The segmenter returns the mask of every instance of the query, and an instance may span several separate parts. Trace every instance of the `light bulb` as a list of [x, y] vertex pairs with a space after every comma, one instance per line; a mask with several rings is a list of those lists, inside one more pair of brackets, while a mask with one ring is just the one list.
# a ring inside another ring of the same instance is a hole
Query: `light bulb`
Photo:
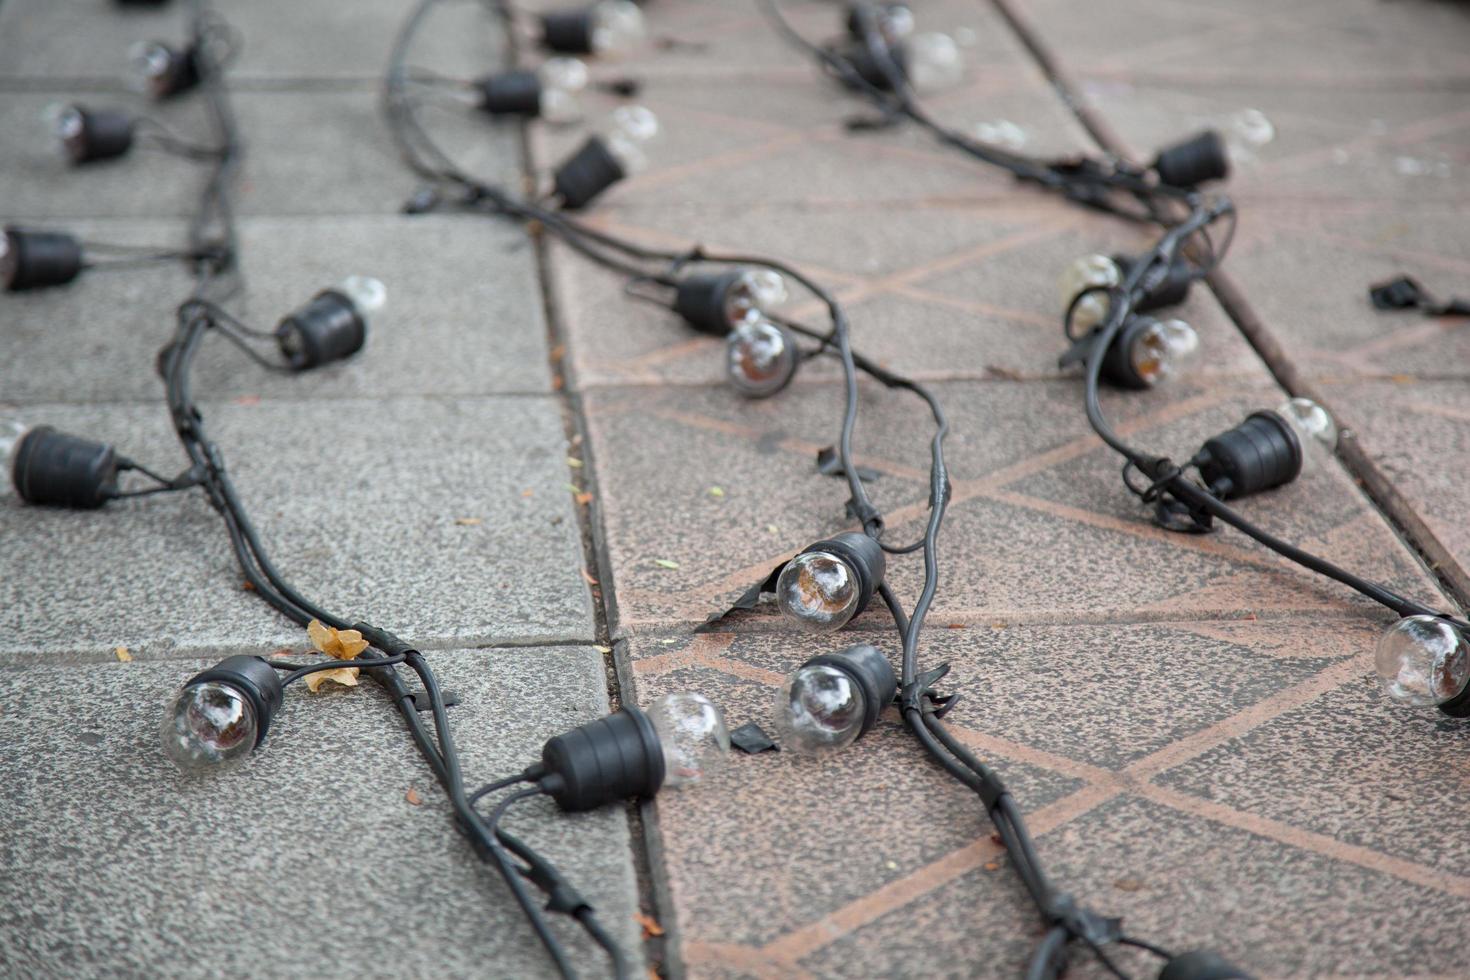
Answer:
[[794, 341], [784, 328], [767, 320], [744, 321], [729, 332], [726, 341], [726, 365], [728, 378], [740, 393], [751, 398], [769, 397], [788, 386], [798, 367], [798, 352]]
[[1318, 464], [1320, 456], [1333, 454], [1336, 450], [1338, 435], [1336, 424], [1329, 413], [1314, 401], [1304, 397], [1297, 397], [1289, 400], [1276, 409], [1276, 413], [1292, 428], [1301, 445], [1303, 462], [1302, 471], [1307, 472]]
[[783, 749], [800, 753], [815, 753], [840, 749], [852, 743], [858, 736], [866, 710], [865, 696], [859, 686], [846, 672], [824, 664], [814, 664], [800, 669], [788, 677], [779, 693], [775, 722], [778, 742]]
[[364, 317], [381, 309], [385, 305], [387, 293], [385, 285], [376, 278], [358, 275], [346, 277], [335, 289], [349, 298], [360, 316]]
[[[882, 5], [875, 10], [876, 25], [884, 40], [891, 44], [911, 34], [914, 27], [914, 18], [911, 10], [906, 4], [891, 3]], [[846, 25], [850, 36], [858, 41], [863, 40], [862, 23], [858, 11], [858, 4], [852, 3], [848, 5]]]
[[811, 658], [787, 677], [777, 696], [773, 718], [777, 740], [783, 750], [803, 754], [816, 754], [845, 748], [872, 727], [885, 704], [892, 701], [897, 688], [896, 677], [891, 665], [881, 651], [871, 645], [856, 645], [840, 652]]
[[646, 711], [657, 734], [665, 766], [664, 785], [679, 788], [696, 784], [724, 766], [730, 750], [730, 739], [720, 709], [702, 695], [690, 692], [668, 694], [652, 704]]
[[200, 67], [195, 48], [178, 49], [158, 41], [136, 43], [130, 50], [130, 59], [137, 90], [156, 99], [164, 99], [181, 94], [196, 86], [201, 80]]
[[643, 147], [658, 134], [659, 124], [656, 115], [650, 110], [641, 106], [623, 106], [613, 111], [605, 139], [607, 150], [620, 166], [625, 177], [641, 172], [648, 167], [648, 159]]
[[802, 628], [812, 632], [828, 632], [840, 629], [856, 615], [860, 595], [858, 577], [850, 564], [831, 552], [809, 551], [796, 556], [785, 567], [778, 578], [776, 589], [777, 601], [782, 613]]
[[245, 693], [232, 685], [220, 682], [205, 682], [185, 687], [176, 697], [166, 716], [160, 733], [165, 754], [185, 773], [193, 774], [230, 768], [244, 761], [255, 748], [257, 732], [257, 721], [254, 709]]
[[763, 319], [763, 315], [786, 300], [788, 293], [784, 279], [780, 274], [768, 269], [749, 269], [741, 272], [725, 291], [724, 310], [726, 321], [732, 325], [740, 322]]
[[589, 11], [591, 19], [590, 45], [592, 52], [600, 55], [624, 53], [642, 41], [645, 31], [644, 19], [640, 7], [627, 0], [599, 0]]
[[22, 441], [30, 430], [30, 426], [20, 419], [8, 417], [0, 417], [0, 492], [12, 491], [16, 485], [15, 476], [15, 463], [18, 455], [17, 451]]
[[1198, 335], [1186, 322], [1176, 319], [1161, 321], [1146, 317], [1140, 318], [1141, 328], [1126, 337], [1125, 343], [1126, 355], [1133, 372], [1148, 386], [1152, 386], [1174, 375], [1182, 362], [1190, 358], [1198, 347]]
[[576, 121], [582, 117], [581, 103], [576, 95], [585, 89], [588, 78], [587, 68], [583, 62], [575, 58], [558, 57], [546, 60], [537, 71], [540, 87], [538, 106], [540, 117], [552, 123], [567, 123]]
[[951, 36], [939, 33], [916, 34], [904, 42], [903, 69], [908, 80], [915, 90], [921, 93], [935, 92], [958, 84], [963, 74], [963, 61], [959, 47]]
[[1415, 615], [1398, 620], [1381, 636], [1375, 652], [1375, 666], [1385, 692], [1396, 699], [1415, 706], [1435, 705], [1451, 700], [1463, 693], [1470, 678], [1470, 648], [1460, 630], [1446, 621], [1427, 615]]
[[283, 701], [283, 688], [277, 672], [261, 658], [252, 656], [233, 656], [188, 680], [166, 712], [159, 734], [165, 754], [187, 775], [232, 768], [242, 762], [264, 739], [273, 716]]
[[1112, 258], [1097, 253], [1079, 258], [1067, 266], [1059, 280], [1059, 292], [1064, 312], [1076, 301], [1071, 324], [1079, 334], [1106, 321], [1110, 306], [1109, 293], [1101, 291], [1090, 292], [1080, 300], [1076, 298], [1087, 290], [1100, 287], [1110, 289], [1118, 286], [1122, 278], [1122, 270]]

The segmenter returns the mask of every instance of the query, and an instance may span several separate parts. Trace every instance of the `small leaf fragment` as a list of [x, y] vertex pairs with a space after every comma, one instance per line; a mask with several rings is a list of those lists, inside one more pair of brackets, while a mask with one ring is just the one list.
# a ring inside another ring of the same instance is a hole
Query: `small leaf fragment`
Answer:
[[710, 497], [721, 498], [725, 496], [725, 491], [720, 486], [712, 486], [706, 491]]
[[323, 684], [329, 681], [345, 687], [358, 687], [357, 677], [360, 669], [355, 668], [340, 668], [315, 672], [304, 676], [303, 680], [307, 687], [309, 692], [316, 693]]
[[462, 526], [477, 526], [483, 523], [482, 518], [472, 517], [462, 517], [454, 519], [456, 524]]
[[117, 660], [121, 662], [131, 662], [133, 658], [129, 650], [126, 646], [117, 646], [114, 652]]
[[680, 568], [679, 563], [666, 559], [654, 559], [654, 564], [662, 568], [674, 570]]
[[612, 652], [612, 648], [607, 646], [599, 646], [601, 645], [593, 647], [599, 652], [605, 654], [609, 654]]
[[596, 586], [599, 585], [598, 580], [589, 573], [584, 566], [580, 571], [583, 578], [586, 583], [592, 586]]
[[405, 799], [410, 805], [417, 806], [421, 805], [422, 801], [415, 788], [411, 786], [405, 794]]
[[664, 935], [665, 930], [654, 918], [640, 911], [634, 914], [635, 920], [642, 926], [644, 938], [654, 938]]
[[583, 506], [589, 505], [594, 499], [594, 495], [589, 492], [576, 494], [575, 501], [576, 503]]
[[583, 464], [582, 460], [574, 457], [567, 457], [566, 460], [568, 466], [574, 468], [581, 468]]

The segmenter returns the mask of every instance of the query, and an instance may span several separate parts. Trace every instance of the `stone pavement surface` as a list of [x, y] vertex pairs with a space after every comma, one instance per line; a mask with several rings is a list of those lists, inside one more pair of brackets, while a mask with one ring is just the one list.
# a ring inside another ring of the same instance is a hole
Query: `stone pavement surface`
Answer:
[[[651, 244], [759, 251], [798, 263], [845, 300], [859, 351], [932, 383], [950, 413], [953, 498], [923, 661], [951, 663], [957, 734], [1005, 777], [1027, 815], [1049, 874], [1081, 898], [1167, 947], [1214, 946], [1263, 976], [1461, 975], [1454, 925], [1470, 910], [1465, 728], [1389, 704], [1372, 677], [1371, 647], [1391, 615], [1229, 533], [1184, 538], [1155, 529], [1118, 482], [1116, 458], [1089, 433], [1076, 377], [1061, 371], [1055, 276], [1076, 255], [1137, 247], [1140, 231], [1031, 192], [904, 129], [848, 134], [843, 121], [864, 110], [790, 51], [750, 3], [651, 0], [652, 42], [634, 60], [593, 66], [597, 79], [637, 76], [664, 129], [651, 166], [588, 210], [591, 224]], [[233, 77], [248, 155], [241, 195], [245, 317], [265, 325], [324, 285], [358, 271], [384, 279], [390, 300], [361, 355], [308, 377], [269, 377], [221, 348], [201, 359], [199, 390], [269, 547], [304, 591], [418, 641], [464, 702], [453, 713], [468, 769], [486, 779], [524, 766], [545, 738], [617, 705], [693, 688], [721, 703], [731, 724], [765, 720], [784, 674], [837, 641], [795, 636], [765, 607], [696, 634], [705, 618], [798, 548], [845, 526], [840, 485], [814, 471], [815, 452], [835, 439], [841, 400], [832, 366], [813, 362], [781, 397], [749, 404], [720, 383], [720, 345], [623, 296], [618, 278], [488, 220], [395, 213], [413, 187], [377, 114], [378, 77], [404, 4], [261, 2], [222, 9], [245, 40]], [[1198, 288], [1181, 313], [1201, 331], [1204, 357], [1170, 386], [1104, 399], [1125, 433], [1177, 455], [1294, 388], [1319, 394], [1351, 432], [1342, 460], [1242, 507], [1270, 530], [1431, 602], [1463, 603], [1470, 553], [1461, 465], [1470, 449], [1465, 322], [1372, 311], [1367, 284], [1407, 271], [1441, 293], [1468, 293], [1470, 13], [1457, 2], [1313, 0], [1293, 4], [923, 0], [919, 24], [966, 38], [966, 80], [931, 103], [953, 125], [1012, 124], [1033, 153], [1149, 149], [1209, 122], [1236, 133], [1241, 233], [1225, 269], [1249, 316]], [[265, 752], [216, 782], [182, 781], [156, 750], [156, 719], [179, 681], [223, 653], [303, 646], [301, 633], [243, 590], [216, 515], [193, 494], [75, 514], [0, 505], [0, 974], [546, 976], [550, 968], [502, 887], [451, 829], [448, 805], [374, 688], [291, 697]], [[890, 711], [861, 743], [821, 762], [780, 754], [738, 758], [706, 787], [574, 819], [532, 806], [515, 819], [593, 898], [622, 941], [666, 975], [699, 977], [1016, 976], [1037, 936], [1037, 923], [976, 800], [930, 764]], [[117, 79], [129, 42], [180, 33], [179, 10], [121, 11], [87, 0], [0, 0], [0, 217], [122, 242], [175, 241], [196, 189], [193, 169], [157, 152], [68, 173], [42, 148], [35, 114], [58, 97], [134, 104]], [[0, 298], [0, 410], [105, 438], [146, 461], [176, 459], [152, 364], [187, 280], [167, 266], [81, 279], [69, 289]], [[927, 421], [920, 405], [865, 384], [856, 447], [897, 540], [919, 533], [927, 491]], [[497, 126], [436, 112], [434, 128], [476, 172], [515, 181], [550, 169], [583, 131]], [[504, 57], [504, 30], [468, 2], [439, 13], [414, 63], [468, 75]], [[791, 0], [792, 20], [813, 38], [839, 27], [834, 4]], [[845, 634], [893, 648], [890, 620], [871, 610]], [[889, 582], [912, 602], [922, 569], [894, 558]], [[199, 121], [187, 99], [163, 110], [171, 126]], [[579, 967], [595, 976], [604, 962], [576, 938]], [[639, 910], [665, 930], [640, 944]], [[590, 94], [591, 121], [618, 102]]]

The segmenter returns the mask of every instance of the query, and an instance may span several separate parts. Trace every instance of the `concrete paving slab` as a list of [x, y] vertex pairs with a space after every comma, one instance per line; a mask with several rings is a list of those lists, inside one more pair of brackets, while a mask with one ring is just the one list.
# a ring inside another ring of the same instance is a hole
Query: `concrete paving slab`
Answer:
[[[399, 157], [381, 115], [377, 90], [282, 92], [234, 92], [233, 102], [247, 150], [242, 168], [238, 206], [241, 215], [395, 214], [419, 185]], [[51, 219], [86, 217], [176, 217], [191, 214], [207, 172], [197, 164], [143, 146], [123, 158], [74, 169], [59, 160], [38, 120], [45, 106], [60, 101], [94, 102], [152, 113], [154, 108], [106, 92], [27, 91], [8, 95], [0, 109], [0, 128], [25, 136], [0, 145], [0, 169], [9, 174], [4, 218]], [[481, 115], [435, 106], [425, 111], [437, 137], [464, 166], [490, 179], [520, 183], [519, 139], [514, 127], [491, 124]], [[158, 114], [182, 135], [207, 141], [209, 131], [196, 98], [163, 108]]]
[[[379, 81], [406, 8], [391, 0], [369, 0], [353, 4], [349, 17], [333, 6], [282, 0], [227, 6], [219, 12], [238, 36], [238, 55], [230, 66], [232, 78], [245, 85], [262, 82], [355, 81], [371, 87]], [[178, 4], [129, 9], [117, 4], [100, 5], [83, 0], [8, 0], [0, 16], [0, 85], [43, 79], [111, 84], [127, 72], [127, 50], [135, 41], [180, 41], [186, 34], [187, 10]], [[478, 3], [445, 4], [414, 54], [418, 62], [446, 72], [488, 70], [504, 53], [504, 33], [488, 11]], [[98, 55], [113, 51], [112, 61]]]
[[1368, 453], [1390, 476], [1394, 485], [1463, 567], [1470, 565], [1470, 533], [1464, 525], [1467, 502], [1460, 465], [1470, 450], [1470, 399], [1462, 381], [1418, 382], [1406, 377], [1399, 382], [1324, 384], [1324, 393], [1357, 434]]
[[[276, 374], [260, 369], [222, 339], [208, 343], [196, 374], [198, 388], [217, 397], [353, 398], [372, 391], [438, 396], [551, 392], [545, 326], [532, 243], [520, 230], [484, 218], [430, 215], [417, 218], [249, 219], [242, 224], [240, 245], [245, 291], [228, 306], [246, 321], [267, 330], [319, 292], [354, 274], [378, 276], [388, 288], [388, 305], [371, 321], [366, 348], [351, 359], [308, 374]], [[191, 284], [184, 265], [169, 263], [90, 273], [67, 287], [0, 296], [0, 316], [13, 357], [0, 364], [0, 399], [17, 404], [75, 401], [160, 401], [164, 392], [152, 366], [156, 352], [174, 335], [174, 305], [188, 295]], [[186, 233], [180, 222], [114, 221], [42, 223], [44, 227], [64, 227], [88, 240], [125, 244], [180, 246]]]
[[[232, 403], [204, 407], [208, 421], [274, 562], [305, 594], [352, 617], [374, 622], [412, 641], [430, 646], [591, 639], [594, 634], [577, 523], [570, 499], [561, 418], [553, 401], [523, 397]], [[20, 505], [9, 493], [0, 508], [7, 573], [0, 587], [0, 660], [27, 664], [41, 657], [79, 661], [111, 659], [114, 646], [127, 646], [139, 657], [178, 656], [195, 649], [264, 651], [302, 641], [304, 634], [243, 588], [222, 524], [200, 493], [194, 492], [115, 504], [86, 513]], [[121, 451], [165, 471], [183, 463], [162, 407], [108, 406], [26, 407], [28, 420], [114, 443]]]
[[[157, 731], [165, 707], [183, 680], [212, 661], [192, 660], [162, 664], [133, 663], [66, 668], [30, 667], [0, 671], [0, 763], [7, 775], [0, 790], [9, 825], [0, 849], [0, 960], [16, 975], [212, 976], [242, 970], [258, 975], [469, 977], [486, 975], [552, 976], [555, 972], [501, 881], [455, 832], [450, 807], [387, 701], [374, 684], [313, 695], [293, 686], [267, 741], [240, 770], [192, 779], [181, 777], [159, 749]], [[526, 766], [546, 738], [607, 711], [602, 658], [588, 647], [430, 653], [427, 658], [443, 683], [464, 699], [450, 711], [467, 778], [483, 782]], [[517, 809], [508, 824], [559, 865], [599, 909], [602, 921], [636, 960], [640, 950], [629, 828], [619, 808], [568, 816], [539, 801]], [[606, 971], [606, 958], [575, 929], [557, 924], [579, 968], [590, 975]], [[547, 680], [554, 677], [558, 696], [546, 701]]]
[[[1099, 910], [1123, 916], [1128, 933], [1159, 942], [1169, 949], [1213, 948], [1256, 975], [1329, 976], [1359, 975], [1366, 969], [1406, 975], [1452, 974], [1459, 968], [1453, 954], [1441, 947], [1403, 942], [1420, 927], [1425, 915], [1461, 916], [1467, 899], [1427, 888], [1384, 871], [1339, 860], [1319, 849], [1278, 842], [1253, 830], [1178, 811], [1150, 800], [1125, 797], [1108, 801], [1037, 842], [1052, 874]], [[916, 902], [876, 918], [871, 926], [813, 950], [819, 941], [789, 944], [802, 955], [797, 962], [815, 977], [841, 976], [856, 963], [878, 972], [908, 970], [927, 976], [1013, 976], [1023, 970], [1039, 932], [1003, 865], [997, 871], [970, 867], [952, 876], [935, 870], [947, 883]], [[1116, 962], [1133, 976], [1157, 970], [1159, 961], [1120, 949]], [[1091, 977], [1109, 975], [1078, 952], [1077, 975]]]

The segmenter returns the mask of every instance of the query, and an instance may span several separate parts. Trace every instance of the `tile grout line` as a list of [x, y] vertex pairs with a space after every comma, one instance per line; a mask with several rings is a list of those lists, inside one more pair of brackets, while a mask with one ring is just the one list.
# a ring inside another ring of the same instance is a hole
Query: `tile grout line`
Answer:
[[[571, 383], [568, 368], [569, 339], [562, 325], [551, 269], [552, 257], [545, 231], [526, 229], [534, 250], [537, 284], [547, 334], [548, 362], [555, 397], [560, 406], [568, 457], [575, 455], [582, 465], [568, 468], [569, 483], [578, 490], [577, 496], [591, 495], [587, 503], [572, 499], [583, 557], [582, 569], [591, 600], [596, 646], [602, 653], [610, 710], [637, 704], [627, 642], [612, 639], [611, 624], [616, 618], [616, 602], [612, 595], [612, 568], [601, 518], [601, 496], [582, 394]], [[675, 915], [663, 857], [663, 840], [654, 801], [630, 801], [624, 805], [639, 912], [662, 926], [662, 937], [643, 934], [642, 953], [650, 975], [680, 980], [685, 976]], [[536, 171], [529, 120], [520, 124], [519, 143], [523, 180], [534, 181]], [[519, 62], [517, 40], [510, 34], [510, 67]]]
[[[1400, 540], [1461, 609], [1470, 608], [1470, 576], [1400, 492], [1350, 429], [1343, 429], [1337, 457], [1374, 507]], [[1323, 398], [1317, 386], [1305, 379], [1277, 339], [1249, 303], [1237, 284], [1222, 270], [1216, 269], [1206, 280], [1223, 309], [1281, 387], [1294, 396], [1306, 396], [1331, 410], [1330, 402]], [[1126, 143], [1115, 130], [1078, 96], [1078, 87], [1034, 28], [1016, 9], [1012, 0], [989, 0], [1047, 77], [1059, 97], [1101, 148], [1123, 158], [1132, 157]]]

